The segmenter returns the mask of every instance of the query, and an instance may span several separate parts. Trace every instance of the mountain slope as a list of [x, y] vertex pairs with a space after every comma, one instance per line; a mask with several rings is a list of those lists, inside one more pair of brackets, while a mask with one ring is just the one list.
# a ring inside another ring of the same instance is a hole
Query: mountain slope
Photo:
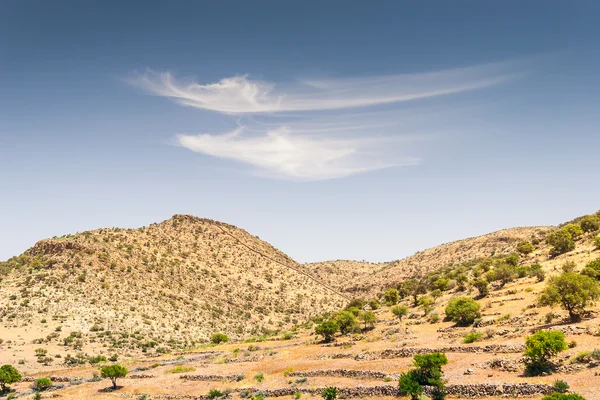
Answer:
[[[52, 333], [57, 325], [84, 333], [110, 331], [112, 335], [109, 342], [129, 349], [142, 348], [139, 340], [114, 338], [137, 332], [147, 341], [154, 342], [152, 347], [169, 346], [179, 348], [207, 339], [215, 332], [225, 332], [235, 337], [258, 335], [267, 330], [286, 327], [305, 321], [314, 315], [339, 308], [345, 300], [343, 296], [306, 274], [296, 262], [267, 243], [234, 226], [210, 220], [177, 214], [169, 220], [140, 229], [102, 229], [41, 241], [22, 255], [12, 259], [0, 266], [0, 276], [4, 275], [0, 297], [0, 318], [11, 326], [40, 328], [40, 335]], [[52, 322], [39, 324], [42, 319]]]

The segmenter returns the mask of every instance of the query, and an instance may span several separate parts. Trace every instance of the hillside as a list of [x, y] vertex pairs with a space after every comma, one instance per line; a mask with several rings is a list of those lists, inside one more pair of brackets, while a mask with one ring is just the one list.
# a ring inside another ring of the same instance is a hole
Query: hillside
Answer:
[[[341, 307], [345, 299], [302, 272], [296, 262], [267, 243], [232, 225], [184, 215], [177, 215], [166, 221], [138, 229], [102, 229], [40, 241], [22, 255], [3, 264], [4, 274], [0, 296], [0, 318], [5, 328], [28, 330], [28, 337], [35, 331], [38, 338], [53, 335], [58, 325], [65, 332], [78, 331], [95, 336], [109, 330], [112, 335], [100, 339], [114, 347], [131, 350], [183, 348], [209, 339], [211, 333], [224, 332], [233, 337], [259, 336], [271, 330], [282, 329], [307, 320], [312, 316]], [[137, 338], [127, 336], [138, 331]]]

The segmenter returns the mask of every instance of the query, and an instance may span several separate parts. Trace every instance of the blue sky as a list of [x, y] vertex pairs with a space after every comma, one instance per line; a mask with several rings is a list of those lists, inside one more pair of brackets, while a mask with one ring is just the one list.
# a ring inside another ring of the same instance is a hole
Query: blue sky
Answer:
[[444, 242], [514, 226], [554, 224], [599, 209], [598, 160], [600, 113], [600, 26], [596, 23], [600, 3], [591, 0], [568, 2], [524, 1], [483, 2], [479, 1], [261, 2], [229, 1], [210, 2], [4, 1], [0, 7], [0, 260], [16, 255], [43, 238], [102, 227], [138, 227], [183, 213], [226, 221], [254, 233], [300, 261], [336, 259], [393, 260]]

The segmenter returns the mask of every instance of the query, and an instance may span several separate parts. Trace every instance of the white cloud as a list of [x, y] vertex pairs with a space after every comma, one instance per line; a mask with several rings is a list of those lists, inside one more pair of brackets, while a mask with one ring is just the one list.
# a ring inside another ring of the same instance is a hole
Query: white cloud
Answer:
[[294, 135], [289, 127], [283, 126], [258, 135], [247, 134], [241, 127], [227, 134], [217, 135], [204, 134], [196, 135], [178, 135], [177, 139], [179, 144], [193, 151], [213, 156], [230, 159], [246, 163], [256, 167], [261, 175], [276, 178], [294, 180], [322, 180], [343, 177], [363, 172], [396, 166], [415, 165], [420, 161], [414, 157], [402, 157], [397, 155], [393, 158], [381, 156], [381, 151], [394, 140], [390, 138], [330, 138], [311, 135]]
[[[496, 85], [520, 75], [516, 63], [497, 63], [478, 66], [420, 74], [378, 76], [320, 80], [303, 80], [292, 83], [278, 84], [250, 79], [247, 75], [225, 78], [215, 83], [204, 84], [174, 78], [169, 72], [157, 73], [151, 71], [135, 76], [129, 82], [153, 94], [170, 98], [185, 106], [237, 116], [239, 128], [226, 134], [183, 134], [177, 136], [177, 142], [182, 146], [199, 153], [249, 164], [262, 176], [293, 180], [322, 180], [342, 177], [385, 168], [419, 164], [419, 158], [405, 155], [415, 150], [413, 144], [440, 132], [457, 129], [446, 109], [419, 106], [415, 109], [400, 108], [397, 103], [458, 93]], [[202, 127], [201, 131], [208, 131], [209, 127]]]
[[498, 63], [479, 66], [419, 74], [405, 74], [369, 77], [322, 80], [306, 80], [278, 86], [273, 83], [249, 79], [247, 75], [225, 78], [216, 83], [202, 84], [192, 81], [178, 80], [168, 72], [160, 73], [149, 71], [130, 79], [130, 83], [140, 87], [152, 94], [172, 98], [182, 105], [231, 114], [264, 113], [327, 110], [361, 107], [403, 102], [484, 88], [501, 83], [515, 76], [508, 63]]

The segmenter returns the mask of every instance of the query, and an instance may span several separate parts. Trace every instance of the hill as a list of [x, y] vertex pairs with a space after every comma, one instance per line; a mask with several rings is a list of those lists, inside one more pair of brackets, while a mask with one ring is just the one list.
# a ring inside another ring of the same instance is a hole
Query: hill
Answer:
[[3, 264], [0, 300], [0, 318], [7, 327], [37, 332], [38, 337], [51, 336], [59, 325], [64, 330], [92, 333], [112, 332], [102, 342], [130, 350], [146, 350], [150, 347], [183, 348], [208, 340], [213, 333], [224, 332], [233, 337], [259, 336], [267, 332], [307, 321], [310, 317], [342, 306], [346, 299], [335, 291], [306, 274], [296, 262], [267, 243], [241, 229], [220, 222], [183, 215], [176, 215], [169, 220], [138, 229], [101, 229], [41, 241], [23, 254]]

